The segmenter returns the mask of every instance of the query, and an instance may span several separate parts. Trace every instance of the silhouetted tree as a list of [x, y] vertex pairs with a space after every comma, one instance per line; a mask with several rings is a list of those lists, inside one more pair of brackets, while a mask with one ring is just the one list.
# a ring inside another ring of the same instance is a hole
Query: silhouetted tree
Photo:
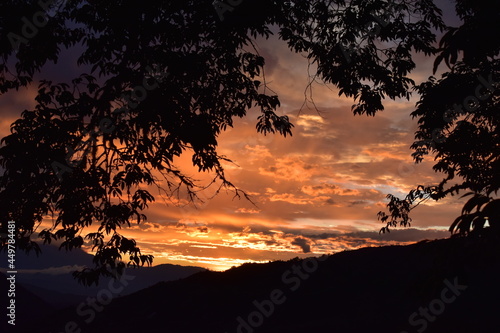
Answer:
[[436, 162], [433, 168], [436, 172], [444, 173], [444, 178], [439, 184], [428, 186], [421, 185], [414, 189], [403, 200], [389, 194], [390, 203], [388, 205], [390, 215], [380, 211], [379, 218], [388, 224], [381, 231], [389, 231], [389, 227], [410, 225], [411, 219], [408, 215], [411, 210], [423, 201], [430, 199], [438, 200], [447, 196], [467, 192], [462, 196], [472, 196], [464, 206], [461, 214], [450, 227], [451, 233], [459, 235], [466, 235], [482, 230], [487, 217], [493, 230], [500, 230], [500, 212], [498, 208], [498, 199], [494, 199], [500, 187], [500, 134], [498, 125], [500, 121], [500, 93], [498, 89], [500, 85], [500, 40], [491, 36], [491, 32], [500, 30], [500, 2], [460, 0], [456, 2], [456, 13], [463, 23], [458, 27], [449, 27], [440, 42], [440, 48], [434, 64], [434, 74], [440, 63], [444, 60], [449, 69], [440, 79], [432, 78], [418, 86], [417, 90], [421, 97], [412, 116], [418, 119], [419, 128], [416, 134], [416, 140], [411, 147], [414, 151], [413, 156], [417, 163], [422, 161], [425, 155], [434, 154]]
[[[383, 109], [383, 98], [409, 98], [414, 82], [407, 76], [415, 67], [413, 53], [436, 54], [434, 29], [444, 29], [440, 11], [431, 0], [386, 1], [382, 0], [248, 1], [113, 1], [73, 0], [65, 2], [29, 0], [20, 2], [8, 0], [0, 2], [0, 58], [0, 89], [2, 93], [32, 84], [35, 75], [44, 75], [43, 66], [49, 62], [58, 62], [62, 48], [71, 48], [78, 65], [90, 66], [91, 70], [63, 83], [40, 80], [35, 110], [24, 110], [21, 118], [12, 124], [11, 134], [3, 139], [0, 151], [0, 164], [4, 169], [0, 182], [0, 221], [16, 220], [17, 245], [24, 249], [37, 248], [30, 238], [45, 215], [54, 214], [54, 226], [39, 233], [46, 243], [56, 239], [63, 240], [61, 248], [81, 247], [86, 239], [94, 245], [96, 266], [77, 274], [85, 283], [96, 281], [100, 275], [109, 274], [123, 256], [129, 257], [132, 265], [151, 263], [152, 257], [141, 253], [134, 240], [123, 237], [119, 232], [120, 227], [143, 222], [147, 218], [142, 212], [154, 198], [142, 185], [159, 185], [171, 195], [184, 191], [193, 200], [200, 185], [176, 168], [173, 159], [185, 152], [192, 154], [192, 163], [201, 171], [212, 171], [218, 187], [233, 189], [236, 195], [244, 194], [226, 178], [220, 161], [230, 160], [217, 152], [217, 136], [233, 123], [233, 117], [243, 117], [251, 106], [262, 110], [256, 126], [259, 132], [291, 135], [292, 126], [287, 117], [276, 114], [280, 99], [266, 86], [263, 73], [265, 61], [254, 46], [256, 37], [269, 37], [273, 25], [292, 51], [306, 54], [309, 61], [317, 66], [316, 78], [337, 86], [341, 95], [354, 98], [353, 113], [372, 115]], [[99, 230], [84, 235], [81, 231], [96, 224]], [[419, 91], [427, 98], [422, 86]]]

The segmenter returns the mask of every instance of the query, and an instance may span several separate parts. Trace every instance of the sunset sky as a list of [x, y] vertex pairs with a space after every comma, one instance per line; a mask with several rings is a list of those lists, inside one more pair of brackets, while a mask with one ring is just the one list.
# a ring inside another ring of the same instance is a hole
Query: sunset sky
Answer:
[[[463, 202], [455, 197], [437, 203], [429, 202], [417, 208], [412, 215], [412, 228], [379, 235], [379, 230], [384, 224], [377, 220], [377, 212], [385, 209], [387, 194], [392, 193], [401, 197], [418, 184], [429, 185], [439, 181], [441, 176], [432, 171], [432, 157], [418, 165], [413, 164], [409, 147], [413, 140], [417, 124], [409, 115], [418, 99], [415, 94], [412, 100], [385, 101], [385, 110], [374, 117], [354, 116], [350, 110], [353, 100], [338, 96], [336, 87], [317, 84], [313, 85], [313, 97], [318, 110], [310, 103], [303, 107], [308, 80], [307, 61], [302, 55], [291, 53], [285, 44], [274, 37], [268, 40], [258, 40], [259, 51], [266, 60], [265, 73], [268, 86], [279, 95], [282, 104], [277, 113], [289, 116], [294, 125], [292, 137], [257, 134], [255, 127], [259, 110], [252, 110], [219, 138], [219, 152], [233, 160], [237, 165], [226, 164], [227, 176], [234, 184], [251, 195], [254, 205], [244, 199], [233, 199], [233, 193], [222, 193], [211, 199], [214, 188], [199, 194], [206, 202], [193, 206], [178, 207], [156, 195], [156, 201], [145, 213], [148, 217], [148, 222], [121, 232], [136, 239], [143, 252], [155, 256], [154, 264], [169, 263], [207, 267], [216, 270], [223, 270], [250, 261], [259, 262], [317, 255], [362, 247], [392, 244], [407, 244], [424, 239], [435, 239], [449, 236], [448, 227], [460, 211]], [[29, 88], [3, 95], [0, 99], [0, 138], [8, 134], [10, 125], [24, 109], [33, 109], [37, 83]], [[419, 84], [432, 74], [433, 59], [417, 55], [418, 67], [411, 77]], [[62, 80], [70, 72], [72, 78], [80, 73], [68, 59], [47, 67], [56, 79]], [[185, 156], [178, 161], [195, 178], [208, 182], [208, 175], [199, 174], [189, 169], [190, 156]]]

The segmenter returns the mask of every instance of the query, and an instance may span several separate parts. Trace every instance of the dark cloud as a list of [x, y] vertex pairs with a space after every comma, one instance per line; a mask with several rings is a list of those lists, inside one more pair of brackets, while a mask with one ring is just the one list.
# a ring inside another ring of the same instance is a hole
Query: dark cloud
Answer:
[[361, 231], [349, 232], [344, 234], [336, 233], [325, 233], [308, 235], [309, 238], [317, 240], [322, 239], [336, 239], [351, 238], [370, 239], [382, 241], [412, 242], [420, 241], [426, 239], [438, 239], [450, 237], [450, 232], [446, 230], [442, 230], [430, 229], [424, 230], [412, 228], [407, 229], [393, 229], [390, 233], [380, 234], [378, 230], [370, 231]]
[[303, 253], [307, 253], [311, 252], [311, 247], [308, 240], [304, 238], [298, 237], [291, 242], [292, 246], [293, 245], [299, 246], [302, 249]]
[[332, 198], [329, 198], [325, 200], [325, 203], [329, 205], [334, 205], [336, 204], [336, 200], [335, 202]]
[[356, 201], [350, 201], [349, 203], [349, 207], [355, 206], [358, 205], [367, 205], [369, 202], [365, 200], [358, 200]]

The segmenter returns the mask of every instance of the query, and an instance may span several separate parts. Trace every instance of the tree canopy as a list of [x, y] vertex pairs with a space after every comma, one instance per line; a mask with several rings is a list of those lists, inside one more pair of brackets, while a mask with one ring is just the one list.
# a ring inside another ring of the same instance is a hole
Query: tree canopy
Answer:
[[[293, 126], [287, 117], [278, 113], [279, 97], [267, 86], [264, 73], [265, 61], [255, 46], [256, 38], [267, 38], [274, 32], [288, 44], [291, 52], [303, 53], [317, 69], [315, 77], [339, 88], [339, 94], [354, 98], [353, 114], [373, 115], [384, 109], [383, 99], [409, 98], [415, 88], [421, 98], [412, 116], [418, 118], [420, 126], [413, 146], [415, 161], [420, 161], [426, 154], [435, 153], [438, 160], [434, 170], [445, 172], [445, 178], [439, 186], [421, 188], [417, 194], [437, 199], [461, 190], [469, 190], [488, 197], [498, 189], [498, 94], [494, 80], [498, 70], [498, 42], [487, 39], [485, 32], [498, 27], [498, 7], [470, 1], [456, 1], [456, 12], [465, 23], [457, 28], [445, 26], [440, 9], [430, 0], [408, 0], [220, 1], [90, 1], [9, 1], [0, 2], [0, 93], [33, 84], [35, 75], [41, 76], [35, 108], [24, 112], [11, 126], [11, 134], [1, 140], [0, 165], [4, 170], [0, 178], [0, 221], [16, 220], [17, 244], [22, 249], [38, 249], [30, 238], [45, 215], [54, 215], [53, 227], [38, 232], [44, 241], [63, 240], [61, 247], [71, 249], [90, 241], [96, 251], [94, 266], [76, 275], [88, 284], [109, 273], [125, 255], [133, 266], [152, 262], [152, 256], [142, 254], [135, 241], [119, 234], [120, 227], [147, 220], [143, 212], [155, 197], [140, 185], [158, 185], [170, 196], [183, 191], [193, 200], [201, 186], [176, 167], [174, 159], [184, 153], [192, 154], [192, 162], [199, 170], [212, 172], [214, 186], [232, 189], [237, 196], [246, 194], [226, 178], [221, 162], [231, 159], [218, 153], [218, 136], [238, 117], [244, 117], [250, 107], [262, 110], [255, 128], [265, 134], [291, 135]], [[65, 48], [77, 54], [76, 65], [90, 69], [66, 82], [43, 80], [45, 64], [58, 61]], [[440, 79], [432, 78], [417, 87], [410, 77], [416, 52], [436, 57], [436, 67], [444, 60], [451, 69]], [[408, 213], [414, 201], [394, 198], [390, 203], [391, 215], [379, 214], [388, 227], [409, 222]], [[467, 98], [484, 79], [492, 84], [479, 90], [477, 101]], [[464, 181], [449, 188], [444, 187], [456, 174]], [[97, 232], [81, 234], [90, 225], [98, 226]], [[435, 34], [441, 31], [447, 31], [438, 46]], [[469, 102], [458, 112], [453, 103], [462, 103]]]
[[445, 175], [440, 184], [420, 185], [402, 199], [389, 195], [389, 205], [390, 215], [380, 211], [379, 217], [388, 224], [381, 231], [389, 231], [389, 227], [410, 225], [409, 212], [421, 202], [429, 199], [438, 200], [447, 196], [460, 194], [471, 199], [464, 205], [461, 215], [450, 225], [450, 231], [457, 235], [480, 234], [484, 232], [484, 226], [487, 219], [496, 234], [500, 228], [500, 220], [499, 201], [496, 197], [500, 188], [500, 134], [498, 126], [500, 119], [500, 94], [498, 90], [500, 83], [500, 41], [490, 36], [489, 32], [500, 29], [500, 4], [481, 1], [456, 1], [456, 13], [463, 23], [458, 27], [448, 27], [439, 44], [439, 49], [434, 64], [434, 72], [443, 61], [449, 69], [439, 80], [432, 76], [425, 82], [416, 87], [420, 98], [411, 116], [418, 119], [419, 128], [415, 135], [416, 140], [411, 147], [414, 151], [412, 155], [416, 163], [421, 162], [426, 155], [433, 154], [436, 162], [432, 169]]

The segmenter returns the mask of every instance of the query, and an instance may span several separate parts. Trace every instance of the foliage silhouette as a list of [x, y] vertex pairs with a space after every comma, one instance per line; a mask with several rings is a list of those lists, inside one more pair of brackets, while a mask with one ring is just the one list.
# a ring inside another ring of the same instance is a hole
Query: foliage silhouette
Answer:
[[[498, 222], [499, 210], [491, 211], [498, 201], [493, 200], [500, 188], [500, 138], [498, 125], [500, 120], [499, 103], [500, 53], [500, 40], [489, 37], [489, 32], [500, 29], [500, 4], [496, 2], [456, 0], [456, 13], [464, 23], [458, 27], [450, 27], [441, 39], [439, 53], [435, 60], [434, 67], [435, 72], [443, 59], [449, 68], [440, 79], [432, 78], [418, 86], [417, 90], [421, 97], [416, 109], [411, 115], [418, 120], [419, 128], [415, 135], [416, 140], [411, 147], [414, 151], [413, 158], [417, 163], [422, 161], [425, 155], [433, 154], [437, 162], [432, 168], [437, 172], [444, 173], [445, 177], [439, 184], [428, 186], [420, 185], [414, 189], [403, 199], [390, 195], [388, 207], [390, 214], [379, 212], [379, 219], [388, 224], [380, 232], [389, 231], [389, 227], [410, 226], [409, 212], [423, 201], [430, 199], [439, 200], [449, 195], [456, 195], [461, 192], [468, 191], [464, 196], [473, 195], [472, 199], [465, 204], [462, 213], [450, 227], [451, 233], [459, 235], [467, 235], [472, 231], [478, 231], [484, 227], [484, 217], [490, 217], [490, 225], [498, 231]], [[490, 201], [484, 208], [487, 212], [479, 212], [480, 206]], [[471, 214], [472, 209], [477, 206], [477, 211]]]
[[[22, 1], [5, 1], [0, 4], [0, 42], [4, 47], [0, 51], [0, 93], [30, 85], [37, 74], [44, 75], [43, 66], [49, 62], [57, 62], [64, 47], [78, 53], [77, 65], [92, 66], [90, 73], [82, 73], [67, 83], [40, 82], [35, 110], [24, 110], [21, 118], [12, 124], [11, 134], [3, 139], [0, 151], [0, 165], [5, 169], [0, 181], [0, 221], [16, 220], [17, 244], [22, 249], [38, 249], [31, 237], [46, 214], [54, 215], [53, 227], [39, 232], [44, 241], [63, 240], [61, 247], [70, 250], [90, 240], [96, 251], [95, 266], [77, 274], [81, 281], [89, 284], [125, 265], [120, 261], [125, 255], [131, 265], [151, 264], [153, 257], [142, 254], [135, 241], [120, 235], [119, 228], [147, 220], [143, 212], [155, 197], [140, 186], [157, 184], [169, 197], [185, 193], [190, 200], [195, 200], [201, 185], [175, 167], [174, 159], [186, 152], [191, 153], [193, 165], [201, 171], [213, 171], [215, 187], [233, 190], [236, 196], [247, 195], [226, 179], [221, 161], [231, 161], [217, 152], [217, 136], [233, 123], [233, 117], [244, 117], [248, 108], [257, 107], [262, 111], [256, 126], [258, 132], [291, 135], [292, 125], [287, 117], [278, 115], [279, 99], [267, 86], [263, 70], [265, 61], [255, 48], [255, 38], [269, 36], [273, 25], [293, 52], [306, 54], [309, 61], [317, 66], [316, 78], [338, 86], [340, 95], [354, 98], [353, 113], [372, 115], [383, 109], [383, 98], [409, 98], [414, 84], [408, 76], [415, 67], [413, 53], [436, 54], [434, 31], [444, 29], [440, 11], [431, 0], [391, 1], [378, 0], [374, 1], [246, 1], [225, 14], [222, 22], [211, 1], [120, 1], [111, 3], [78, 0], [70, 1], [53, 11], [45, 22], [35, 21], [39, 6], [37, 0]], [[82, 231], [92, 225], [98, 225], [98, 231], [82, 235]], [[20, 17], [34, 18], [35, 25]]]

